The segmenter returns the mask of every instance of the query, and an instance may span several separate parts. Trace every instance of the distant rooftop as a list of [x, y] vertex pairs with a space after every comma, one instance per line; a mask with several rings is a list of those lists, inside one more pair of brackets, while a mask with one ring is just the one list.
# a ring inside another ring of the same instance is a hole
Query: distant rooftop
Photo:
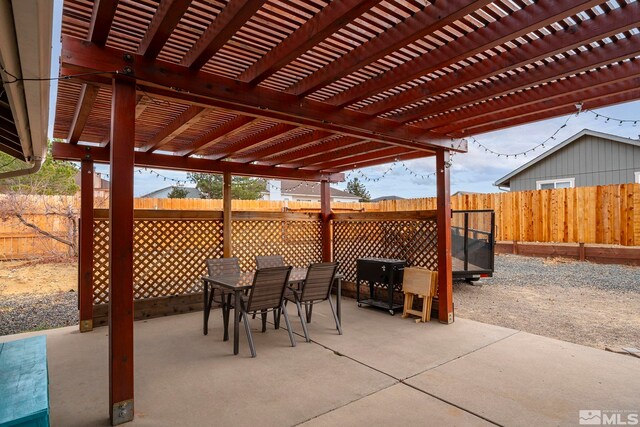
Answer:
[[399, 196], [391, 195], [387, 195], [389, 196], [384, 196], [375, 198], [370, 200], [372, 202], [376, 202], [392, 200], [405, 200], [405, 198]]

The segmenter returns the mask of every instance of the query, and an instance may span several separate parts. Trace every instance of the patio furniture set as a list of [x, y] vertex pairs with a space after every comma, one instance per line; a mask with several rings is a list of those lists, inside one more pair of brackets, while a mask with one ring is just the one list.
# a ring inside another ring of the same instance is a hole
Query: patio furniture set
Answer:
[[[307, 268], [295, 268], [285, 265], [283, 256], [256, 256], [257, 271], [241, 272], [238, 258], [207, 259], [208, 275], [203, 277], [204, 296], [203, 333], [207, 336], [209, 315], [214, 302], [221, 304], [224, 330], [223, 341], [229, 340], [228, 326], [231, 312], [233, 308], [234, 330], [234, 354], [238, 355], [240, 321], [243, 321], [252, 357], [257, 357], [249, 320], [250, 313], [255, 318], [259, 313], [262, 320], [262, 332], [266, 332], [267, 324], [267, 314], [272, 311], [275, 329], [279, 329], [281, 316], [284, 316], [286, 327], [293, 348], [296, 344], [286, 306], [288, 302], [295, 303], [306, 341], [310, 342], [309, 333], [307, 324], [311, 321], [313, 303], [328, 301], [335, 321], [338, 333], [342, 335], [341, 320], [341, 274], [337, 272], [338, 263], [330, 262], [312, 264]], [[331, 291], [335, 282], [337, 286], [337, 303], [335, 307], [331, 297]], [[216, 292], [220, 295], [216, 299]]]

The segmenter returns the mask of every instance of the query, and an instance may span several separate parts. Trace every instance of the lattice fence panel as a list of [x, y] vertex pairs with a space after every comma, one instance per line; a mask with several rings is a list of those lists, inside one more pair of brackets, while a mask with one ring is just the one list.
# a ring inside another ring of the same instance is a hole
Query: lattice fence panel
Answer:
[[296, 267], [305, 267], [314, 262], [321, 262], [322, 258], [321, 221], [303, 221], [286, 220], [233, 220], [233, 255], [239, 258], [242, 270], [256, 270], [255, 256], [282, 255], [286, 264]]
[[[205, 259], [222, 257], [222, 221], [218, 220], [134, 220], [134, 299], [140, 299], [192, 293], [200, 291], [200, 277], [206, 272]], [[94, 226], [94, 303], [99, 304], [108, 302], [109, 272], [109, 222], [105, 220], [96, 220]]]
[[334, 221], [333, 231], [334, 257], [341, 265], [341, 270], [345, 275], [345, 280], [356, 282], [356, 259], [364, 257], [373, 257], [403, 259], [407, 261], [407, 266], [415, 266], [426, 267], [433, 270], [437, 269], [437, 226], [436, 221], [428, 220], [394, 220], [372, 221]]

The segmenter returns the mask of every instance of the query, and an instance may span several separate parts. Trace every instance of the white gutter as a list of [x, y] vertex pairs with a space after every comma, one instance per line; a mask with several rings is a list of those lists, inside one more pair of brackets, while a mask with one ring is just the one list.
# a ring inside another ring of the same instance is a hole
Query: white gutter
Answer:
[[[53, 2], [34, 0], [0, 0], [0, 65], [18, 78], [48, 78], [51, 62], [51, 35], [53, 15]], [[39, 170], [46, 157], [47, 151], [47, 136], [49, 101], [49, 81], [21, 81], [4, 85], [24, 155], [31, 166], [25, 169], [10, 172], [0, 173], [0, 179], [35, 173]], [[11, 81], [15, 78], [0, 70], [0, 76], [3, 81]]]

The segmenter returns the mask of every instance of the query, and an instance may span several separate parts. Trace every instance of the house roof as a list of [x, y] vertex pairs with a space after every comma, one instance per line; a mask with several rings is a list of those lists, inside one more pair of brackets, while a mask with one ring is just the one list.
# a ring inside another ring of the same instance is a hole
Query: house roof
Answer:
[[387, 196], [384, 196], [371, 199], [370, 202], [375, 202], [393, 200], [404, 200], [404, 198], [399, 196], [391, 195]]
[[510, 179], [532, 166], [538, 163], [562, 149], [577, 140], [587, 135], [593, 136], [617, 142], [640, 147], [640, 140], [635, 140], [610, 134], [587, 129], [583, 129], [583, 130], [563, 141], [532, 160], [516, 169], [498, 180], [493, 184], [496, 186], [509, 186]]
[[[193, 187], [179, 187], [187, 191], [185, 198], [198, 199], [202, 198], [202, 194], [197, 188]], [[165, 187], [144, 195], [140, 198], [156, 198], [166, 192], [170, 192], [174, 188], [177, 186], [168, 186], [170, 187]]]
[[[315, 196], [320, 197], [320, 185], [316, 183], [308, 183], [304, 181], [294, 180], [281, 180], [281, 190], [282, 194], [301, 196]], [[330, 197], [352, 198], [358, 201], [359, 197], [350, 193], [331, 187]]]
[[[54, 136], [68, 141], [54, 145], [54, 155], [62, 159], [81, 159], [88, 154], [94, 161], [107, 162], [112, 94], [115, 73], [134, 76], [137, 103], [132, 140], [136, 150], [135, 163], [139, 166], [313, 181], [344, 179], [343, 171], [401, 160], [426, 157], [445, 150], [467, 152], [466, 136], [571, 113], [579, 101], [590, 109], [640, 98], [635, 57], [640, 54], [640, 36], [637, 31], [640, 3], [621, 0], [539, 1], [523, 0], [430, 1], [418, 0], [357, 0], [331, 1], [309, 0], [146, 1], [122, 0], [65, 0], [62, 15], [61, 75], [71, 78], [59, 81]], [[85, 143], [94, 143], [89, 154]], [[129, 96], [127, 109], [134, 110]]]

